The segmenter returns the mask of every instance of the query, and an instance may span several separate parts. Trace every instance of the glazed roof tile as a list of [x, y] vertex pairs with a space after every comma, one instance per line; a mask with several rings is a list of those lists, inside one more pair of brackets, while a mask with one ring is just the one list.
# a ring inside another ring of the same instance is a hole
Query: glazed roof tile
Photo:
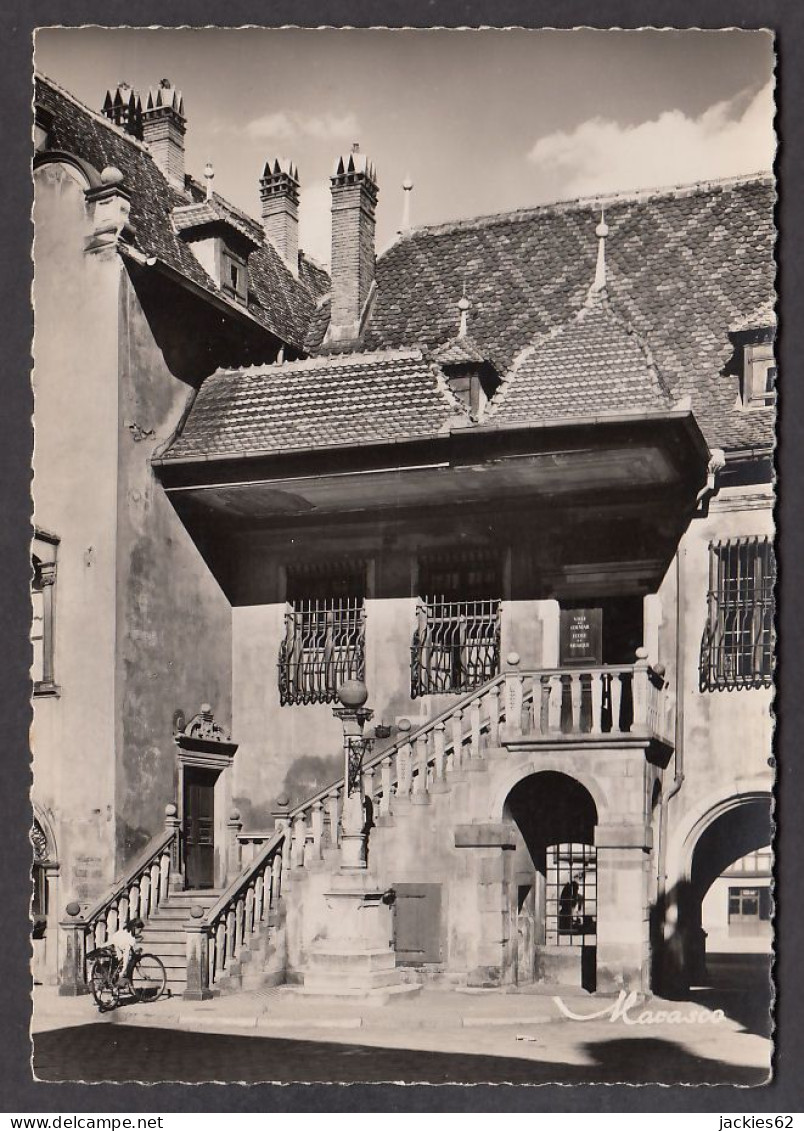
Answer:
[[[175, 209], [204, 201], [207, 189], [188, 176], [184, 194], [172, 187], [146, 148], [101, 115], [83, 106], [49, 79], [36, 76], [36, 99], [53, 115], [49, 148], [74, 154], [100, 172], [111, 164], [124, 174], [124, 187], [131, 193], [131, 221], [135, 229], [135, 247], [147, 256], [154, 256], [211, 293], [221, 293], [174, 227], [170, 216]], [[314, 269], [300, 271], [299, 280], [290, 272], [271, 244], [265, 241], [249, 255], [249, 312], [259, 323], [293, 348], [301, 351], [322, 285], [321, 269], [317, 268], [318, 280], [315, 289], [309, 285]], [[255, 235], [259, 228], [254, 219], [216, 195], [215, 202], [226, 214], [230, 222]]]
[[[739, 380], [732, 362], [734, 347], [728, 336], [732, 323], [774, 299], [774, 187], [771, 178], [758, 176], [606, 199], [605, 212], [609, 233], [606, 250], [608, 293], [614, 310], [632, 326], [649, 349], [674, 399], [690, 396], [696, 417], [710, 445], [728, 449], [773, 443], [773, 413], [744, 413], [739, 404]], [[417, 230], [402, 237], [377, 261], [377, 289], [362, 348], [370, 349], [414, 345], [435, 350], [454, 335], [455, 307], [463, 286], [472, 302], [468, 331], [502, 375], [509, 371], [518, 353], [542, 335], [568, 322], [583, 305], [595, 271], [597, 244], [594, 234], [601, 208], [601, 198], [553, 205]], [[326, 310], [320, 307], [308, 335], [308, 349], [324, 340]], [[588, 407], [589, 395], [580, 387], [574, 396]]]
[[527, 423], [589, 415], [591, 406], [596, 413], [621, 415], [628, 412], [661, 411], [671, 407], [672, 399], [648, 351], [635, 332], [617, 316], [604, 292], [593, 296], [573, 319], [539, 338], [517, 357], [489, 409], [489, 420], [511, 423]]
[[440, 370], [419, 351], [384, 351], [368, 354], [348, 354], [241, 370], [220, 370], [208, 378], [201, 387], [183, 429], [164, 458], [271, 453], [415, 439], [434, 436], [460, 418], [469, 424], [468, 416], [450, 392]]

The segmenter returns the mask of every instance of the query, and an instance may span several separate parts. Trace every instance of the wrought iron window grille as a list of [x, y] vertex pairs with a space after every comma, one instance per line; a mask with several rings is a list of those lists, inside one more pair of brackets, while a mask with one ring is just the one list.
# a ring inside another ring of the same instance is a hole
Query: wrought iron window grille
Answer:
[[428, 694], [469, 692], [500, 673], [501, 600], [497, 599], [453, 600], [441, 596], [424, 598], [417, 606], [417, 624], [411, 647], [411, 692], [413, 699]]
[[285, 615], [285, 634], [280, 646], [278, 664], [278, 682], [281, 705], [335, 702], [339, 685], [348, 680], [365, 678], [365, 608], [363, 597], [335, 597], [318, 599], [298, 600], [288, 603]]
[[710, 543], [709, 559], [708, 617], [702, 640], [700, 658], [700, 690], [729, 690], [772, 686], [776, 635], [774, 626], [776, 565], [773, 546], [768, 538], [753, 537]]
[[546, 899], [546, 944], [556, 946], [587, 947], [596, 945], [597, 912], [597, 859], [595, 846], [583, 843], [561, 843], [547, 848]]

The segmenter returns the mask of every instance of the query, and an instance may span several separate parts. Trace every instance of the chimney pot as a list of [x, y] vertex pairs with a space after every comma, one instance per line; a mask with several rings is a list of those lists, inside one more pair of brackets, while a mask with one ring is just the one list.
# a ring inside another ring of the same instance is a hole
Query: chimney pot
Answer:
[[182, 94], [166, 79], [162, 79], [156, 89], [149, 90], [146, 106], [142, 111], [142, 137], [150, 149], [154, 160], [174, 187], [184, 192], [185, 184], [185, 145], [186, 121]]
[[286, 157], [266, 161], [260, 181], [261, 216], [265, 237], [274, 247], [294, 275], [298, 275], [298, 224], [299, 180], [298, 167]]
[[127, 82], [121, 81], [117, 86], [114, 92], [107, 90], [102, 109], [103, 114], [111, 121], [126, 132], [140, 140], [143, 139], [142, 104], [140, 96]]
[[354, 143], [351, 154], [339, 156], [331, 176], [332, 214], [331, 307], [328, 341], [349, 341], [359, 337], [361, 321], [374, 278], [375, 264], [375, 219], [378, 187], [375, 167]]

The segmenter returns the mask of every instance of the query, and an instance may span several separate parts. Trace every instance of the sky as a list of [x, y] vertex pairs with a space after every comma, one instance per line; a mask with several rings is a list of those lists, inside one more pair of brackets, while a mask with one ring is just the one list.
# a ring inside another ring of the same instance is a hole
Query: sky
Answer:
[[267, 158], [291, 157], [300, 168], [300, 243], [315, 259], [329, 263], [329, 176], [336, 159], [357, 141], [377, 167], [380, 190], [377, 219], [378, 251], [391, 244], [402, 223], [404, 178], [412, 178], [411, 220], [416, 227], [560, 200], [770, 170], [773, 162], [773, 39], [769, 33], [753, 31], [454, 31], [324, 30], [247, 28], [157, 29], [49, 28], [36, 32], [35, 66], [91, 107], [100, 110], [106, 90], [125, 80], [143, 93], [165, 76], [183, 91], [187, 118], [187, 170], [200, 177], [208, 159], [215, 168], [215, 190], [258, 218], [260, 173]]

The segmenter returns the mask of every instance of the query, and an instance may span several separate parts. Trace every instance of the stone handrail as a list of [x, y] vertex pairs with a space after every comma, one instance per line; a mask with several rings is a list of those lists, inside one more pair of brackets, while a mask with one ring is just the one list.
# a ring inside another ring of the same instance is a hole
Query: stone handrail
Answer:
[[177, 867], [179, 850], [179, 823], [175, 805], [166, 805], [166, 828], [155, 836], [105, 895], [82, 912], [79, 903], [67, 904], [67, 917], [60, 925], [67, 935], [60, 987], [61, 994], [74, 995], [86, 992], [85, 961], [87, 952], [104, 944], [109, 936], [134, 917], [147, 921], [168, 896], [172, 870]]
[[201, 1000], [210, 997], [215, 984], [232, 969], [264, 925], [268, 925], [271, 913], [277, 911], [281, 894], [282, 876], [286, 855], [287, 829], [281, 826], [254, 858], [229, 885], [213, 906], [205, 911], [195, 907], [191, 913], [192, 917], [185, 926], [187, 949], [186, 999]]
[[[448, 790], [452, 776], [482, 762], [484, 746], [494, 747], [519, 739], [550, 742], [615, 739], [622, 734], [659, 739], [672, 745], [673, 709], [662, 667], [650, 668], [645, 648], [638, 649], [636, 664], [586, 666], [520, 671], [516, 654], [509, 655], [507, 669], [363, 764], [364, 793], [371, 803], [372, 820], [388, 816], [402, 805], [427, 802], [429, 795]], [[286, 849], [291, 867], [302, 867], [322, 857], [325, 848], [336, 847], [344, 782], [342, 778], [289, 812], [290, 833]]]

